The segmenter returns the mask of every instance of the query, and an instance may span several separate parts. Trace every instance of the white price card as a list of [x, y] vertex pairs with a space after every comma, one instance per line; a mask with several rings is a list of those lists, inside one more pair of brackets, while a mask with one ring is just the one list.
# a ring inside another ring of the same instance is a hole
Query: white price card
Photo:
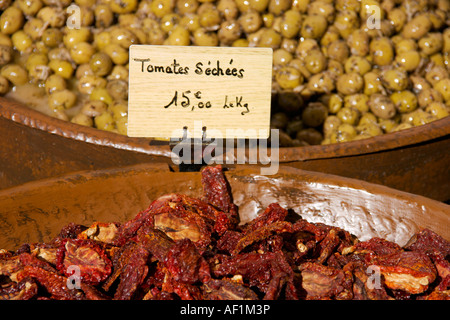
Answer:
[[257, 48], [176, 46], [131, 45], [130, 49], [129, 72], [128, 123], [128, 137], [180, 138], [187, 133], [189, 137], [200, 138], [205, 131], [208, 137], [262, 139], [268, 138], [270, 130], [270, 112], [272, 77], [272, 48]]

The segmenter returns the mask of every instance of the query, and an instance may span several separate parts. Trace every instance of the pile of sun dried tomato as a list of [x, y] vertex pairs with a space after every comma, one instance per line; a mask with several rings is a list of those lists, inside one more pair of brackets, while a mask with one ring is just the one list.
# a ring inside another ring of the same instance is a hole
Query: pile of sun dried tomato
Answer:
[[133, 219], [122, 224], [97, 222], [88, 228], [73, 224], [65, 227], [51, 243], [25, 244], [15, 252], [0, 251], [0, 299], [343, 299], [450, 299], [450, 243], [430, 230], [423, 230], [414, 236], [405, 247], [379, 238], [361, 242], [343, 229], [295, 218], [276, 203], [272, 204], [254, 220], [245, 225], [239, 225], [237, 207], [233, 204], [226, 180], [220, 166], [205, 168], [202, 172], [203, 200], [177, 194], [170, 194], [157, 199]]

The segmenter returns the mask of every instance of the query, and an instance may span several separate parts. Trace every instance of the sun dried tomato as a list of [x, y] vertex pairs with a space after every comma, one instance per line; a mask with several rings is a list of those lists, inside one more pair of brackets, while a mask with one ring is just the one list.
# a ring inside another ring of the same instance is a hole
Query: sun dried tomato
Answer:
[[206, 167], [201, 171], [202, 177], [201, 179], [203, 187], [203, 192], [205, 201], [219, 209], [221, 211], [225, 212], [228, 216], [232, 225], [236, 225], [239, 219], [236, 206], [232, 200], [230, 188], [223, 173], [223, 169], [221, 165], [214, 166], [210, 166]]
[[17, 274], [17, 279], [19, 282], [24, 279], [28, 277], [35, 279], [40, 285], [44, 287], [51, 296], [51, 298], [61, 300], [81, 300], [85, 298], [83, 292], [75, 288], [70, 290], [67, 286], [67, 278], [65, 277], [38, 267], [32, 266], [26, 266]]
[[210, 271], [209, 266], [204, 258], [199, 253], [193, 243], [188, 239], [184, 239], [176, 242], [172, 247], [168, 253], [164, 263], [168, 271], [171, 275], [174, 281], [189, 284], [193, 284], [199, 281], [204, 283], [210, 279]]
[[401, 290], [413, 294], [417, 294], [425, 291], [428, 287], [428, 285], [434, 281], [436, 277], [436, 268], [428, 256], [422, 252], [412, 251], [401, 251], [388, 255], [370, 256], [370, 260], [367, 264], [378, 266], [385, 279], [386, 286], [394, 290]]
[[450, 255], [450, 242], [446, 240], [434, 232], [428, 229], [423, 229], [412, 237], [405, 246], [405, 250], [418, 251], [432, 251], [436, 250], [442, 252], [443, 255], [446, 256]]
[[77, 239], [65, 239], [61, 244], [57, 252], [57, 269], [66, 276], [70, 276], [73, 274], [73, 270], [69, 269], [70, 266], [75, 266], [79, 268], [81, 281], [89, 284], [96, 285], [105, 280], [111, 273], [111, 269], [112, 263], [100, 245], [91, 240]]
[[11, 282], [6, 285], [0, 287], [0, 300], [27, 300], [32, 298], [37, 295], [38, 287], [34, 280], [31, 277], [27, 277], [18, 282]]
[[129, 300], [133, 298], [133, 296], [138, 288], [143, 282], [148, 272], [147, 260], [149, 255], [149, 251], [142, 245], [138, 244], [131, 254], [126, 265], [123, 269], [120, 275], [120, 282], [116, 292], [113, 299], [120, 300]]

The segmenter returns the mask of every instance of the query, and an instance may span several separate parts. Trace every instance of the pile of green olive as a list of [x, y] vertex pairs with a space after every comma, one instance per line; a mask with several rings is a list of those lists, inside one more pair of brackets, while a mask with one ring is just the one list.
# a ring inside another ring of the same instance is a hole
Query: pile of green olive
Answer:
[[[17, 88], [30, 85], [40, 89], [48, 99], [47, 105], [53, 116], [86, 126], [126, 134], [128, 87], [128, 47], [133, 44], [266, 47], [273, 47], [273, 95], [271, 126], [280, 130], [281, 146], [298, 146], [335, 143], [367, 138], [424, 124], [448, 116], [450, 111], [450, 0], [172, 0], [5, 0], [0, 0], [0, 94], [5, 95]], [[67, 10], [74, 3], [79, 10], [80, 28], [69, 27], [68, 21], [73, 11]]]

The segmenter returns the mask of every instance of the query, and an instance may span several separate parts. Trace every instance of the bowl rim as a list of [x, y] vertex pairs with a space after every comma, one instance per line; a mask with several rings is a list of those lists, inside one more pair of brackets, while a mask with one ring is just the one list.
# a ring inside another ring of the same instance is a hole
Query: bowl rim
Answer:
[[[79, 141], [157, 156], [170, 158], [172, 154], [168, 141], [161, 141], [149, 138], [136, 138], [81, 125], [49, 116], [15, 101], [0, 97], [0, 116], [25, 126]], [[295, 147], [282, 147], [278, 149], [278, 158], [280, 163], [351, 156], [380, 152], [414, 145], [435, 139], [446, 138], [450, 137], [450, 116], [426, 124], [370, 138], [326, 145], [318, 145]]]

